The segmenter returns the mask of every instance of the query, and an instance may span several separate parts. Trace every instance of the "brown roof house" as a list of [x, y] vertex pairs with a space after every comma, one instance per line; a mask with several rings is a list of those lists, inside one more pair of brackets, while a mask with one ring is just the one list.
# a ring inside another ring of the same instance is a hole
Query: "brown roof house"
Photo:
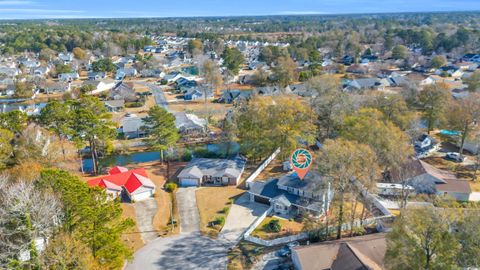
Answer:
[[472, 191], [468, 181], [458, 179], [454, 173], [439, 169], [421, 160], [412, 160], [412, 163], [408, 165], [408, 171], [400, 178], [397, 173], [392, 172], [393, 179], [405, 178], [402, 180], [407, 180], [410, 185], [415, 188], [417, 193], [421, 193], [443, 195], [448, 195], [460, 201], [469, 201]]
[[302, 270], [377, 270], [385, 269], [384, 262], [384, 258], [386, 250], [386, 242], [384, 233], [377, 233], [364, 236], [321, 243], [307, 246], [300, 246], [292, 249], [292, 259], [295, 269]]

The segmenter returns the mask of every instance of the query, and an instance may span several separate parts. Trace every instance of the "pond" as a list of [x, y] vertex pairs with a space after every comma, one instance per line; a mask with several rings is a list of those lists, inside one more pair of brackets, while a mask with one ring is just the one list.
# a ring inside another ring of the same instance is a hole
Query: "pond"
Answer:
[[199, 75], [199, 71], [197, 67], [195, 66], [188, 66], [190, 67], [185, 67], [181, 69], [182, 71], [191, 75], [192, 75], [196, 76]]
[[[121, 155], [106, 156], [100, 160], [99, 165], [100, 168], [106, 168], [119, 165], [122, 166], [130, 164], [158, 161], [160, 160], [160, 151], [147, 151], [145, 152], [138, 152], [129, 154]], [[240, 149], [240, 144], [233, 142], [229, 143], [219, 143], [196, 146], [186, 148], [192, 153], [192, 157], [226, 157], [233, 156], [239, 153]], [[93, 167], [92, 159], [84, 159], [82, 163], [84, 172], [91, 172]], [[171, 153], [168, 155], [176, 156], [176, 153]], [[169, 154], [165, 153], [165, 157]]]

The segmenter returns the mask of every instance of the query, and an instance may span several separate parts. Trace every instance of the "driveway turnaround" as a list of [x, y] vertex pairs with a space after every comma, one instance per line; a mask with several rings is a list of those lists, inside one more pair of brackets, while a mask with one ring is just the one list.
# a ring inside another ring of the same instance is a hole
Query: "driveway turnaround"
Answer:
[[199, 232], [192, 232], [165, 238], [160, 238], [150, 243], [135, 253], [133, 261], [127, 265], [126, 270], [152, 270], [156, 269], [167, 270], [225, 270], [227, 267], [227, 248], [219, 241], [202, 236]]
[[137, 224], [138, 228], [141, 233], [142, 240], [146, 244], [158, 238], [158, 233], [154, 230], [153, 223], [153, 218], [157, 211], [157, 204], [155, 198], [150, 198], [134, 203], [134, 207], [136, 215]]
[[196, 201], [196, 194], [195, 196], [196, 187], [190, 187], [188, 188], [179, 188], [177, 192], [176, 191], [176, 196], [180, 218], [180, 232], [182, 233], [199, 232], [199, 215], [197, 206]]
[[228, 215], [224, 226], [221, 231], [219, 236], [219, 240], [225, 241], [228, 245], [232, 246], [241, 240], [243, 234], [254, 221], [266, 211], [270, 206], [254, 202], [250, 202], [248, 193], [245, 193], [235, 201], [230, 210]]

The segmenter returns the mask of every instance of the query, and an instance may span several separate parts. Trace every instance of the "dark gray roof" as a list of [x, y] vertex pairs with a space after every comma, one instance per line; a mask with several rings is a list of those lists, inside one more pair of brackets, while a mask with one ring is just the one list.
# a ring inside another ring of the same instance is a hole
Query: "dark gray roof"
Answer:
[[306, 208], [315, 211], [321, 212], [324, 204], [320, 201], [304, 198], [294, 194], [289, 193], [286, 191], [278, 188], [279, 179], [273, 179], [266, 182], [257, 181], [250, 185], [250, 189], [249, 192], [255, 195], [260, 195], [260, 196], [275, 200], [280, 200], [283, 204], [288, 205], [288, 204], [284, 203], [287, 199], [289, 204], [292, 204]]
[[320, 189], [326, 185], [326, 183], [323, 179], [318, 172], [313, 171], [309, 171], [305, 176], [302, 181], [295, 172], [290, 173], [283, 176], [278, 179], [278, 185], [295, 188], [295, 189], [306, 190], [311, 191]]

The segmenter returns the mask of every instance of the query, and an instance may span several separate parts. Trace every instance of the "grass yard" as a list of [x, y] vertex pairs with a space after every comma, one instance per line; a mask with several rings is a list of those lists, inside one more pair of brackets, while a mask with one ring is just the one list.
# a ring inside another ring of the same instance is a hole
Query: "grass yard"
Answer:
[[212, 237], [216, 237], [221, 230], [223, 224], [211, 227], [207, 226], [218, 217], [222, 217], [226, 219], [232, 203], [235, 199], [246, 191], [230, 186], [228, 187], [203, 187], [196, 190], [196, 194], [197, 206], [199, 211], [201, 232]]
[[473, 181], [470, 182], [470, 186], [473, 192], [480, 192], [480, 180], [479, 182], [480, 178], [479, 180], [480, 177], [477, 177], [477, 180], [475, 182]]
[[[269, 240], [282, 237], [300, 233], [303, 227], [303, 224], [298, 222], [288, 220], [275, 217], [266, 217], [262, 222], [257, 228], [253, 231], [252, 236], [260, 238], [265, 240]], [[281, 228], [280, 232], [270, 232], [267, 227], [271, 220], [278, 220]]]
[[173, 111], [183, 112], [196, 114], [198, 117], [205, 118], [210, 116], [214, 119], [219, 120], [224, 118], [228, 110], [232, 108], [232, 105], [219, 103], [215, 103], [208, 101], [206, 105], [203, 101], [195, 102], [197, 101], [184, 102], [186, 101], [178, 101], [180, 102], [169, 103], [169, 109]]
[[272, 160], [272, 162], [258, 175], [257, 179], [260, 180], [267, 180], [273, 178], [277, 178], [282, 176], [286, 174], [286, 173], [283, 169], [283, 162], [277, 157], [276, 159]]

